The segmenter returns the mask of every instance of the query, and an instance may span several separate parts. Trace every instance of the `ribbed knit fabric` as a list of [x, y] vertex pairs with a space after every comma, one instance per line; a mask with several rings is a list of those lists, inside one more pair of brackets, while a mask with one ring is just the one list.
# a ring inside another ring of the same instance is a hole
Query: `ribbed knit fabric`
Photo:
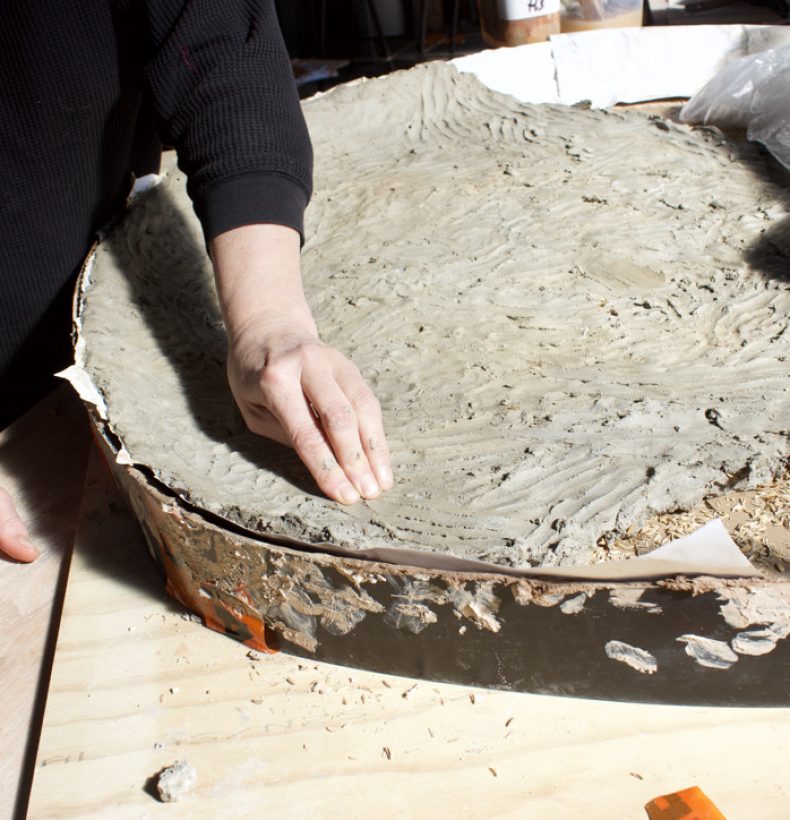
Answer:
[[157, 170], [159, 140], [175, 147], [207, 239], [238, 225], [272, 221], [300, 230], [311, 187], [311, 149], [272, 0], [5, 0], [0, 11], [0, 429], [48, 388], [47, 376], [69, 362], [69, 305], [74, 276], [97, 231], [122, 207], [133, 174]]

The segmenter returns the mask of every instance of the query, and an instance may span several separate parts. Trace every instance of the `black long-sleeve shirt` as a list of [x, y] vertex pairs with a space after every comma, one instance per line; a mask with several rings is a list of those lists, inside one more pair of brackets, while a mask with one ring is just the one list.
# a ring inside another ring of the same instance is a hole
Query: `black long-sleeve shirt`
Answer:
[[175, 147], [207, 239], [238, 225], [267, 222], [289, 225], [300, 231], [311, 187], [311, 148], [271, 0], [7, 0], [0, 7], [0, 429], [44, 391], [42, 377], [67, 364], [71, 292], [75, 274], [98, 229], [123, 206], [132, 174], [157, 170], [160, 140]]

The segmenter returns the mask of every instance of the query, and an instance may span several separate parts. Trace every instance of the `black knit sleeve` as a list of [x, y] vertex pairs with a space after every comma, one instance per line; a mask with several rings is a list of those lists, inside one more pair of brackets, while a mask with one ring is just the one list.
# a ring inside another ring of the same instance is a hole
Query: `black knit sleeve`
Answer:
[[188, 190], [208, 241], [219, 233], [244, 224], [273, 223], [288, 225], [303, 234], [303, 214], [311, 193], [312, 151], [286, 51], [279, 28], [273, 0], [143, 0], [149, 42], [144, 74], [151, 92], [162, 139], [177, 147], [179, 165], [188, 177]]

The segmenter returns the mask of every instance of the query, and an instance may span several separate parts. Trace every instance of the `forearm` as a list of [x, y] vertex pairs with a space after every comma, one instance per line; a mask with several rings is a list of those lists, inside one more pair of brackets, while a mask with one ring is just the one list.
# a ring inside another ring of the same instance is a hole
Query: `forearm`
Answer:
[[187, 187], [208, 240], [241, 224], [278, 223], [301, 229], [302, 216], [311, 191], [312, 151], [287, 50], [280, 34], [274, 0], [191, 2], [187, 0], [136, 0], [127, 4], [132, 10], [126, 26], [140, 26], [144, 40], [134, 43], [145, 56], [143, 73], [163, 141], [177, 148], [180, 167], [188, 179]]
[[231, 346], [237, 343], [252, 326], [259, 324], [276, 332], [296, 328], [317, 335], [317, 330], [304, 295], [300, 267], [300, 236], [294, 229], [282, 225], [265, 224], [242, 226], [221, 234], [212, 240], [209, 245], [221, 307]]

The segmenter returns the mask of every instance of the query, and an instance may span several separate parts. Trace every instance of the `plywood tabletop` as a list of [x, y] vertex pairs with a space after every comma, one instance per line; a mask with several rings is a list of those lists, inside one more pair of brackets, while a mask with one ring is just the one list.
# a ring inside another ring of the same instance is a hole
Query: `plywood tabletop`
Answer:
[[0, 433], [0, 485], [10, 493], [41, 555], [33, 564], [23, 565], [0, 558], [0, 685], [3, 691], [0, 706], [0, 816], [3, 820], [23, 811], [45, 695], [70, 553], [76, 528], [90, 441], [87, 419], [83, 407], [65, 384], [13, 425]]
[[[790, 810], [790, 780], [782, 763], [790, 754], [790, 709], [716, 709], [611, 703], [478, 690], [363, 672], [284, 656], [257, 656], [228, 638], [206, 630], [166, 599], [135, 524], [130, 520], [97, 458], [90, 467], [84, 512], [74, 554], [31, 796], [30, 818], [252, 817], [377, 818], [465, 817], [608, 818], [644, 817], [643, 805], [655, 796], [698, 784], [730, 820], [787, 817]], [[162, 804], [153, 796], [153, 777], [165, 767], [184, 758], [197, 770], [197, 784], [180, 802]]]

